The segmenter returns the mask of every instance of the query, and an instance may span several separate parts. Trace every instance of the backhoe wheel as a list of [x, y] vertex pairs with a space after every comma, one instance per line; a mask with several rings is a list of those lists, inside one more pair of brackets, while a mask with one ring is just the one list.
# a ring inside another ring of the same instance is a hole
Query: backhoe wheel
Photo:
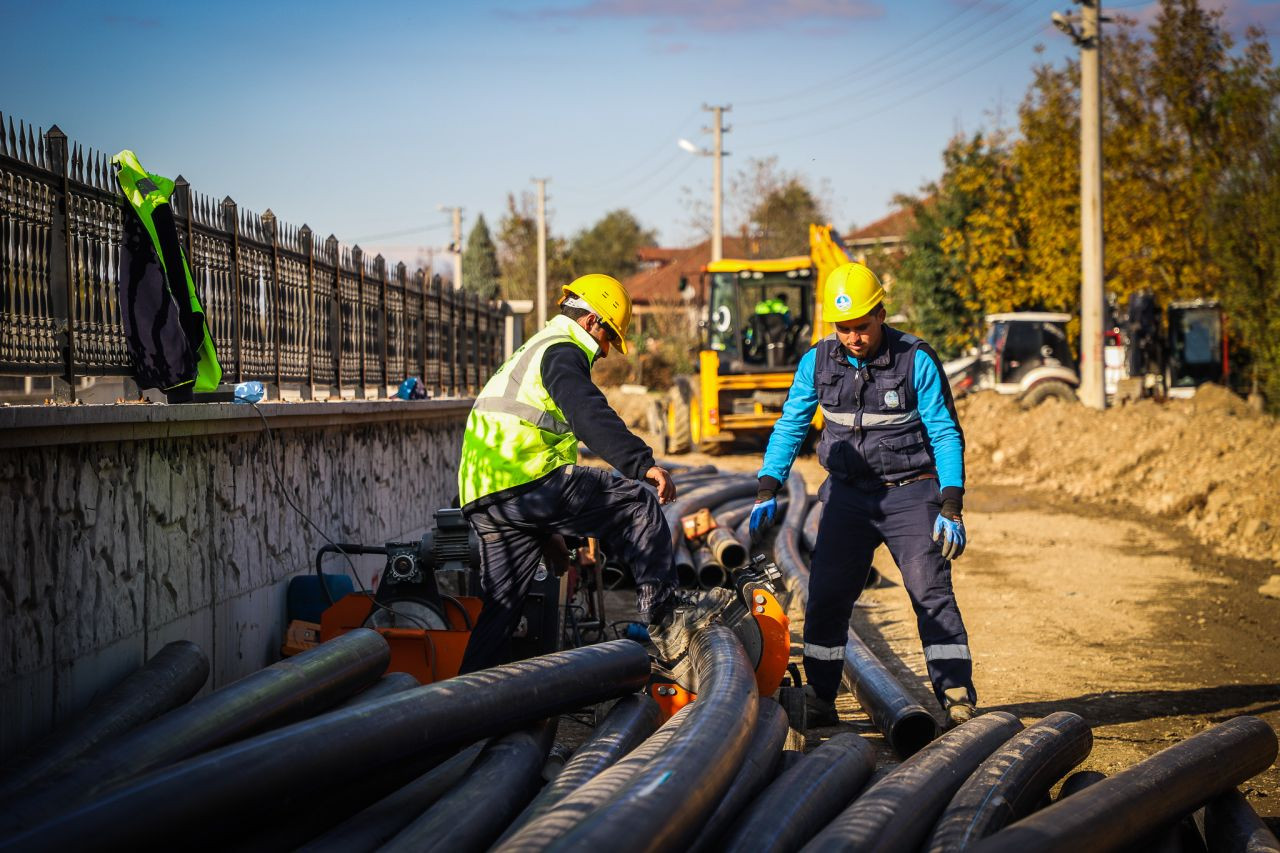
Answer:
[[670, 454], [684, 453], [690, 451], [693, 445], [692, 421], [693, 417], [692, 406], [693, 395], [691, 385], [685, 377], [677, 377], [669, 395], [667, 410], [666, 437], [666, 452]]
[[1020, 398], [1019, 403], [1023, 409], [1030, 409], [1034, 408], [1046, 400], [1053, 398], [1066, 402], [1077, 402], [1076, 392], [1066, 382], [1058, 380], [1045, 380], [1035, 384]]

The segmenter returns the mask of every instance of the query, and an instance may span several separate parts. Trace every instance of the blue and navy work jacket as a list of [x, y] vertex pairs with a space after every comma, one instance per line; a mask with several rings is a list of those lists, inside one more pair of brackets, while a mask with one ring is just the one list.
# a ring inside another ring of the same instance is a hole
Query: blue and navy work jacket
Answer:
[[866, 362], [851, 357], [833, 334], [820, 341], [802, 358], [781, 417], [775, 426], [760, 473], [784, 482], [816, 408], [821, 407], [825, 424], [818, 450], [819, 460], [833, 477], [865, 488], [930, 475], [938, 476], [940, 488], [964, 486], [963, 437], [950, 393], [935, 353], [918, 338], [886, 326], [880, 351]]

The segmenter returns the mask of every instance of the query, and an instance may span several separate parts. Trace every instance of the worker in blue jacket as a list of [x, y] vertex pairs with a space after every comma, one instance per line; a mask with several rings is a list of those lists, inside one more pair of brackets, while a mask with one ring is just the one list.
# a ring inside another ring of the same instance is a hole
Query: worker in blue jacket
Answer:
[[759, 475], [759, 492], [749, 521], [753, 538], [772, 524], [777, 510], [776, 494], [786, 479], [817, 408], [821, 408], [825, 422], [817, 455], [830, 475], [819, 496], [825, 503], [812, 560], [804, 630], [804, 659], [810, 725], [835, 725], [838, 721], [834, 702], [841, 679], [845, 643], [853, 606], [865, 585], [875, 549], [884, 542], [898, 566], [915, 612], [930, 679], [938, 700], [953, 726], [974, 717], [976, 702], [967, 634], [952, 590], [951, 561], [963, 554], [966, 538], [961, 509], [964, 491], [963, 436], [939, 359], [926, 342], [887, 326], [883, 289], [877, 277], [863, 264], [845, 263], [828, 276], [824, 296], [824, 320], [835, 324], [835, 333], [818, 342], [799, 362], [787, 401], [771, 435]]

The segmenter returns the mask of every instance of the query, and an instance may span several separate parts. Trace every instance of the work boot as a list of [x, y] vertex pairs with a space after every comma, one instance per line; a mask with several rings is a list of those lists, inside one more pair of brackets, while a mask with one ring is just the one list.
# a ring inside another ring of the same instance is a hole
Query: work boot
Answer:
[[660, 662], [669, 665], [681, 659], [687, 653], [693, 634], [715, 621], [735, 599], [734, 593], [729, 589], [717, 588], [703, 592], [693, 592], [675, 591], [651, 613], [648, 628], [650, 637], [657, 651], [657, 657]]
[[971, 720], [978, 715], [976, 707], [969, 699], [969, 692], [967, 688], [961, 687], [957, 688], [949, 688], [944, 691], [945, 702], [944, 709], [946, 713], [949, 728], [953, 728]]
[[821, 699], [816, 693], [812, 685], [805, 685], [803, 689], [805, 698], [806, 712], [806, 727], [810, 729], [836, 726], [841, 722], [834, 702]]

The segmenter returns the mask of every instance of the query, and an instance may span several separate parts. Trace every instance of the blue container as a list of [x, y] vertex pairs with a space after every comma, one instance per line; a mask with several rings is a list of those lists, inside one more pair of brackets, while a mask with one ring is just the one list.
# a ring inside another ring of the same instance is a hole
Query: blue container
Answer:
[[[288, 584], [286, 600], [288, 621], [299, 620], [317, 623], [321, 622], [321, 615], [330, 605], [330, 599], [335, 602], [344, 596], [353, 592], [354, 586], [352, 579], [346, 574], [323, 574], [324, 587], [321, 586], [321, 578], [313, 574], [293, 577]], [[328, 587], [328, 597], [324, 588]]]

